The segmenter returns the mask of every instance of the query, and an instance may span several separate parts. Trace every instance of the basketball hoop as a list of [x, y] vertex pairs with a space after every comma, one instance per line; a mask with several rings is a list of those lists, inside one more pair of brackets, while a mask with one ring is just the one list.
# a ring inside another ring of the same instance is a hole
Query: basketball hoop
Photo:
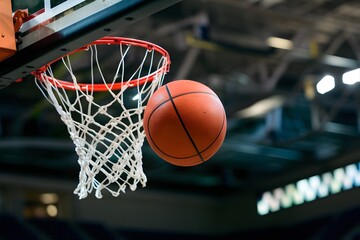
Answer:
[[52, 105], [54, 105], [62, 120], [66, 125], [71, 138], [74, 142], [80, 168], [79, 183], [74, 192], [81, 200], [94, 190], [96, 198], [101, 198], [103, 189], [108, 190], [113, 196], [117, 196], [128, 187], [134, 191], [139, 183], [145, 188], [147, 179], [142, 166], [142, 153], [141, 149], [145, 136], [142, 117], [145, 106], [150, 97], [162, 84], [165, 75], [169, 70], [170, 60], [168, 52], [157, 45], [144, 41], [133, 39], [117, 37], [106, 37], [73, 51], [33, 72], [36, 78], [35, 82], [43, 94]]

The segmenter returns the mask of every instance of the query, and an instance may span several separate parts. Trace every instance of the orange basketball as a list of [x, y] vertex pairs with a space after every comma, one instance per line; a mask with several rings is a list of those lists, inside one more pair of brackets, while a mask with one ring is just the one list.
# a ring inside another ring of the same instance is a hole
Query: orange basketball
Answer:
[[200, 164], [211, 158], [218, 150], [221, 146], [224, 140], [226, 132], [226, 116], [224, 108], [218, 96], [208, 87], [198, 82], [187, 80], [178, 80], [169, 83], [159, 88], [150, 99], [145, 109], [144, 118], [144, 127], [147, 139], [151, 147], [159, 157], [172, 164], [179, 166], [192, 166]]

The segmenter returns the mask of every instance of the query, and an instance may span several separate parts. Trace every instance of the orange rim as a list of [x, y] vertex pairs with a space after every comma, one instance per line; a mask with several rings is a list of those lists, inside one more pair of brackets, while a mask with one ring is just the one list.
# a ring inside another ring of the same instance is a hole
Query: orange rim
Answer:
[[54, 63], [64, 57], [68, 56], [77, 52], [83, 51], [89, 48], [89, 46], [96, 45], [129, 45], [141, 47], [145, 48], [149, 50], [153, 50], [159, 53], [167, 59], [167, 64], [158, 69], [150, 74], [143, 77], [125, 82], [106, 84], [77, 83], [77, 85], [80, 90], [104, 91], [113, 90], [119, 90], [125, 85], [131, 87], [144, 84], [144, 83], [153, 81], [156, 75], [167, 73], [169, 71], [170, 63], [170, 58], [169, 54], [166, 50], [159, 46], [155, 44], [146, 41], [135, 39], [129, 38], [117, 37], [107, 36], [109, 37], [104, 37], [91, 43], [62, 56], [47, 64], [32, 73], [33, 75], [41, 81], [49, 81], [53, 86], [57, 87], [61, 87], [67, 90], [76, 90], [74, 83], [62, 80], [56, 79], [45, 74], [46, 70]]

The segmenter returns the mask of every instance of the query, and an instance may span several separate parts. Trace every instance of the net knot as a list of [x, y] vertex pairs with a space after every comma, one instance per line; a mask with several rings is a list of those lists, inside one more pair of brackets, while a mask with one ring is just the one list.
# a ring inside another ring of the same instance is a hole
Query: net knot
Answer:
[[99, 113], [102, 114], [106, 114], [107, 112], [107, 107], [105, 106], [100, 106], [99, 109]]
[[61, 119], [66, 125], [70, 122], [72, 121], [71, 116], [71, 114], [64, 111], [61, 111], [60, 113]]
[[85, 123], [86, 121], [86, 125], [88, 125], [95, 122], [94, 117], [92, 116], [86, 116]]
[[89, 103], [92, 102], [93, 102], [94, 98], [92, 95], [88, 95], [87, 94], [86, 99]]

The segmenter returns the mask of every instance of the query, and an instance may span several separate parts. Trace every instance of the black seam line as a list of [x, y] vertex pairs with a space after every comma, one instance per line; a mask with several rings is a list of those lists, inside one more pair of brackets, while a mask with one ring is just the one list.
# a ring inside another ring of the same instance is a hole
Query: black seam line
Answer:
[[[150, 139], [150, 140], [154, 145], [157, 149], [159, 151], [163, 154], [172, 158], [177, 159], [186, 159], [194, 157], [200, 154], [196, 153], [193, 155], [182, 157], [178, 157], [170, 155], [160, 149], [160, 148], [155, 142], [152, 136], [150, 126], [151, 119], [153, 115], [156, 111], [159, 108], [163, 105], [166, 104], [172, 100], [170, 99], [168, 99], [157, 106], [151, 113], [146, 124], [147, 126], [148, 132], [148, 136]], [[213, 94], [208, 92], [199, 91], [195, 91], [193, 92], [183, 93], [175, 96], [171, 96], [173, 100], [174, 99], [187, 95], [192, 94], [200, 93], [201, 94], [208, 94], [216, 97], [217, 96]], [[205, 151], [211, 147], [211, 145], [218, 139], [215, 139], [213, 143], [206, 148], [199, 153], [201, 154], [205, 152]], [[219, 136], [221, 132], [220, 130], [220, 133], [217, 135]]]
[[188, 137], [196, 151], [198, 156], [199, 156], [202, 162], [206, 162], [205, 161], [197, 147], [195, 143], [187, 129], [179, 113], [173, 100], [173, 98], [167, 85], [165, 85], [167, 93], [168, 93], [170, 100], [179, 119], [183, 128], [185, 131]]
[[[213, 94], [208, 92], [198, 91], [193, 92], [183, 93], [175, 96], [171, 96], [172, 100], [173, 99], [187, 95], [192, 94], [198, 94], [198, 93], [202, 94], [206, 94], [211, 95], [215, 97], [217, 96]], [[166, 100], [164, 101], [154, 108], [153, 112], [163, 105], [167, 103], [169, 101], [171, 101], [171, 99]]]
[[203, 149], [201, 153], [203, 153], [211, 147], [212, 147], [214, 143], [218, 140], [220, 136], [223, 131], [224, 125], [225, 127], [226, 118], [225, 111], [223, 114], [223, 119], [222, 124], [220, 130], [214, 140], [204, 149]]

